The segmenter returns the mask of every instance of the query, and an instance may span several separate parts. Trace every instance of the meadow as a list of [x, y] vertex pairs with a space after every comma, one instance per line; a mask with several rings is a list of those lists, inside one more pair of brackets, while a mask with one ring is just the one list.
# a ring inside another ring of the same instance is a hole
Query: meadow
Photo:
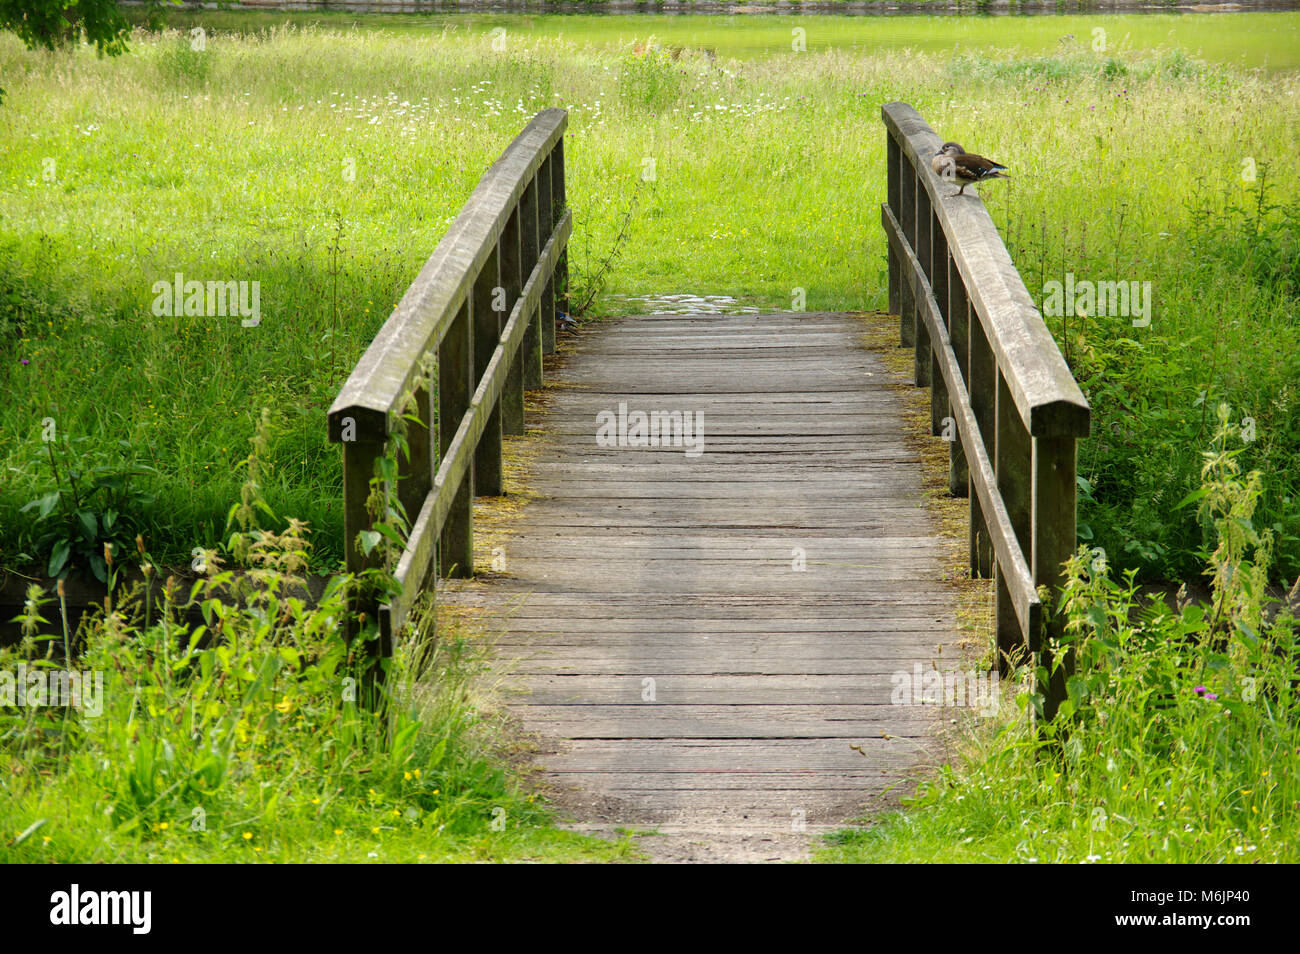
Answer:
[[[0, 863], [389, 863], [622, 861], [640, 856], [629, 839], [600, 840], [560, 829], [518, 766], [526, 745], [503, 717], [489, 640], [444, 612], [434, 637], [434, 606], [422, 599], [400, 650], [382, 665], [382, 680], [371, 666], [373, 625], [346, 643], [338, 634], [350, 600], [367, 581], [340, 574], [312, 606], [301, 599], [311, 545], [310, 528], [292, 519], [281, 533], [261, 527], [260, 458], [268, 437], [263, 421], [253, 451], [244, 460], [246, 477], [226, 548], [205, 552], [202, 574], [191, 584], [169, 574], [152, 600], [122, 580], [122, 569], [138, 567], [149, 581], [159, 571], [141, 537], [130, 555], [105, 553], [109, 584], [103, 612], [71, 632], [63, 597], [31, 585], [19, 620], [23, 637], [0, 656]], [[186, 618], [188, 610], [201, 610], [202, 624]]]
[[[1300, 222], [1295, 215], [1299, 15], [877, 19], [275, 16], [215, 12], [173, 17], [167, 33], [136, 32], [126, 56], [100, 60], [85, 49], [37, 54], [0, 35], [0, 513], [0, 571], [108, 572], [130, 559], [165, 571], [222, 542], [250, 486], [267, 507], [281, 574], [336, 570], [342, 547], [339, 449], [325, 440], [325, 411], [347, 373], [491, 161], [539, 108], [568, 108], [573, 297], [592, 319], [629, 308], [625, 295], [725, 294], [745, 306], [787, 310], [801, 288], [809, 310], [885, 307], [882, 102], [905, 99], [941, 134], [1010, 164], [1014, 177], [984, 194], [1032, 294], [1063, 278], [1152, 282], [1154, 309], [1149, 327], [1114, 317], [1048, 318], [1094, 409], [1094, 433], [1080, 448], [1080, 537], [1108, 557], [1074, 566], [1072, 632], [1087, 663], [1070, 695], [1079, 730], [1046, 760], [1015, 714], [963, 736], [954, 765], [922, 788], [907, 814], [837, 836], [824, 859], [1241, 860], [1293, 858], [1295, 780], [1276, 766], [1294, 757], [1291, 630], [1259, 615], [1260, 585], [1300, 574]], [[4, 860], [320, 860], [627, 859], [631, 850], [558, 832], [509, 770], [509, 737], [476, 692], [487, 650], [447, 629], [429, 670], [411, 668], [385, 721], [339, 703], [335, 685], [356, 663], [319, 640], [342, 610], [337, 598], [308, 613], [273, 587], [277, 626], [260, 596], [223, 619], [230, 646], [203, 646], [169, 620], [141, 628], [109, 614], [85, 635], [84, 659], [115, 675], [108, 719], [4, 710]], [[155, 314], [155, 284], [185, 279], [260, 282], [261, 322]], [[1209, 612], [1140, 610], [1129, 588], [1142, 579], [1207, 579], [1222, 596]], [[52, 644], [29, 638], [3, 660], [50, 664]], [[33, 632], [59, 611], [35, 596], [23, 614]], [[793, 26], [805, 28], [806, 52], [791, 49]], [[519, 823], [490, 829], [498, 807]], [[213, 838], [195, 836], [196, 806]]]
[[[1300, 573], [1299, 427], [1295, 183], [1284, 171], [1297, 142], [1296, 75], [1198, 58], [1210, 18], [1137, 17], [1006, 20], [801, 18], [809, 52], [792, 52], [785, 22], [730, 24], [612, 17], [433, 20], [430, 28], [296, 26], [223, 33], [219, 13], [201, 51], [183, 33], [136, 34], [127, 56], [99, 60], [84, 49], [40, 54], [0, 37], [0, 137], [6, 156], [0, 176], [0, 382], [9, 398], [0, 410], [0, 567], [48, 569], [59, 539], [84, 571], [105, 539], [121, 546], [139, 531], [165, 564], [217, 540], [242, 478], [237, 470], [263, 406], [275, 417], [264, 491], [274, 511], [306, 520], [317, 531], [316, 568], [331, 569], [340, 555], [340, 457], [324, 438], [324, 413], [343, 378], [493, 157], [540, 107], [569, 108], [575, 298], [596, 315], [624, 308], [616, 294], [723, 293], [763, 308], [788, 308], [798, 287], [812, 310], [883, 307], [885, 275], [876, 207], [883, 197], [881, 102], [909, 100], [938, 131], [1010, 162], [1017, 177], [986, 198], [1032, 291], [1065, 276], [1152, 281], [1156, 311], [1148, 329], [1104, 319], [1057, 321], [1052, 329], [1095, 407], [1096, 433], [1081, 449], [1083, 534], [1120, 564], [1166, 579], [1192, 572], [1206, 532], [1177, 502], [1195, 486], [1208, 409], [1223, 400], [1256, 422], [1250, 460], [1271, 475], [1262, 509], [1276, 535], [1279, 577]], [[154, 282], [186, 279], [260, 282], [261, 323], [154, 315]], [[1238, 43], [1253, 63], [1274, 64], [1300, 17], [1274, 14], [1213, 19], [1217, 43]], [[1110, 39], [1104, 53], [1091, 48], [1096, 27]]]

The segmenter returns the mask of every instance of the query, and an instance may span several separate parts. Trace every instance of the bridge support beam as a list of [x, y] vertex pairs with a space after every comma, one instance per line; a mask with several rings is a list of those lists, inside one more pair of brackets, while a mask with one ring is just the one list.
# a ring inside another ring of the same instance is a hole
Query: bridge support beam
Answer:
[[[945, 238], [946, 302], [949, 336], [961, 376], [969, 391], [970, 381], [969, 341], [971, 318], [969, 301]], [[969, 494], [969, 471], [964, 448], [959, 438], [950, 442], [949, 489], [952, 496], [963, 497]], [[953, 411], [950, 400], [949, 413]]]
[[[1076, 543], [1076, 440], [1072, 437], [1039, 437], [1034, 439], [1033, 456], [1033, 487], [1032, 564], [1035, 582], [1057, 594], [1064, 581], [1063, 564], [1073, 553]], [[1035, 652], [1038, 664], [1048, 669], [1049, 677], [1044, 687], [1044, 718], [1052, 719], [1060, 702], [1066, 697], [1065, 682], [1073, 667], [1073, 655], [1068, 653], [1054, 673], [1051, 646], [1064, 634], [1064, 617], [1053, 603], [1044, 607], [1044, 625], [1041, 633], [1031, 634], [1031, 648]]]
[[[500, 284], [503, 294], [496, 299], [505, 302], [498, 316], [498, 338], [493, 341], [494, 349], [507, 319], [520, 295], [523, 282], [522, 253], [523, 231], [521, 207], [516, 207], [508, 217], [499, 242]], [[501, 420], [503, 434], [516, 436], [524, 434], [524, 370], [522, 361], [510, 363], [500, 401]]]
[[[495, 288], [499, 287], [498, 270], [499, 252], [495, 249], [474, 282], [471, 312], [473, 319], [474, 378], [475, 384], [483, 378], [499, 339], [501, 330], [500, 314], [492, 309]], [[479, 496], [496, 496], [502, 493], [502, 408], [499, 402], [489, 416], [475, 450], [473, 466], [474, 480], [474, 495]]]
[[[1022, 553], [1028, 555], [1032, 547], [1031, 527], [1032, 487], [1031, 483], [1032, 449], [1030, 437], [1021, 420], [1004, 377], [999, 372], [995, 402], [996, 425], [995, 452], [997, 486]], [[1009, 673], [1009, 663], [1022, 660], [1031, 647], [1013, 604], [1000, 568], [996, 574], [998, 583], [996, 607], [997, 646], [999, 667], [1004, 675]]]
[[[526, 186], [522, 195], [519, 208], [521, 223], [520, 270], [521, 280], [531, 274], [537, 262], [541, 246], [539, 240], [539, 218], [538, 185], [536, 175]], [[519, 359], [523, 369], [523, 387], [529, 389], [541, 387], [543, 383], [541, 305], [529, 317]]]
[[[445, 457], [463, 417], [470, 405], [475, 387], [473, 328], [470, 302], [466, 301], [459, 309], [439, 348], [439, 458]], [[438, 552], [438, 571], [444, 576], [471, 577], [474, 569], [473, 548], [473, 494], [475, 474], [472, 462], [455, 496], [442, 530]]]
[[[997, 368], [992, 351], [978, 316], [970, 315], [968, 343], [968, 387], [972, 411], [977, 423], [981, 438], [990, 455], [994, 454], [996, 433], [994, 420]], [[970, 506], [970, 561], [972, 578], [991, 579], [993, 563], [993, 545], [978, 495], [967, 481]]]

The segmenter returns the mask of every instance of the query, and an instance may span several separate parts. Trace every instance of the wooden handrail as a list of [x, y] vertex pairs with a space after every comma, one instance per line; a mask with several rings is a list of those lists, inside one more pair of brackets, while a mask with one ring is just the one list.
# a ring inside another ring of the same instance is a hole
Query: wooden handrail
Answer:
[[[1076, 547], [1076, 439], [1090, 433], [1090, 408], [1028, 292], [982, 202], [975, 195], [951, 196], [951, 185], [933, 174], [930, 161], [942, 142], [912, 107], [895, 101], [881, 108], [887, 135], [887, 201], [882, 207], [882, 224], [888, 238], [890, 311], [900, 316], [900, 343], [915, 350], [915, 384], [931, 387], [931, 433], [950, 439], [949, 491], [970, 500], [970, 561], [972, 576], [997, 578], [996, 620], [999, 666], [1024, 648], [1042, 658], [1049, 639], [1060, 634], [1061, 620], [1051, 609], [1062, 580], [1062, 565]], [[1045, 687], [1045, 715], [1050, 718], [1064, 695], [1065, 667]], [[1038, 593], [1042, 586], [1050, 593], [1046, 608]]]
[[[372, 526], [366, 504], [375, 467], [403, 414], [413, 411], [420, 422], [405, 429], [411, 457], [400, 463], [396, 493], [412, 521], [409, 536], [393, 572], [401, 591], [376, 611], [383, 655], [392, 653], [392, 641], [435, 565], [443, 575], [470, 575], [473, 571], [472, 497], [502, 493], [502, 434], [523, 434], [523, 391], [542, 384], [542, 355], [555, 350], [555, 311], [567, 311], [567, 243], [573, 225], [566, 205], [563, 138], [568, 116], [564, 109], [546, 109], [534, 117], [483, 176], [468, 201], [350, 375], [329, 411], [329, 438], [343, 444], [346, 566], [357, 574], [369, 565], [357, 537]], [[434, 402], [428, 380], [437, 381], [435, 442]]]

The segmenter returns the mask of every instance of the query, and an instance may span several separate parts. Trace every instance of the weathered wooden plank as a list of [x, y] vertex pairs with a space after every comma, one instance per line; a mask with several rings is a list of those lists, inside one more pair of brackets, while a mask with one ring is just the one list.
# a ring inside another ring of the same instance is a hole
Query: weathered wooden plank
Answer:
[[[955, 606], [941, 579], [947, 568], [920, 492], [918, 455], [902, 439], [901, 405], [875, 355], [858, 350], [860, 327], [846, 316], [783, 317], [796, 331], [770, 332], [754, 319], [627, 319], [580, 333], [559, 374], [567, 386], [552, 392], [542, 453], [530, 467], [528, 486], [537, 495], [502, 541], [505, 571], [475, 583], [448, 581], [439, 593], [474, 619], [495, 646], [510, 708], [539, 739], [539, 764], [555, 786], [616, 798], [626, 815], [698, 831], [701, 825], [790, 825], [790, 799], [829, 823], [854, 816], [869, 793], [879, 792], [928, 756], [935, 722], [971, 716], [968, 708], [893, 705], [895, 685], [917, 667], [957, 667]], [[624, 401], [650, 411], [662, 407], [705, 412], [705, 455], [688, 460], [679, 448], [598, 447], [594, 443], [595, 413]], [[643, 321], [662, 335], [628, 332]], [[645, 700], [646, 678], [654, 679], [655, 702]], [[737, 334], [748, 340], [744, 347], [726, 345]]]
[[[881, 705], [889, 703], [894, 691], [892, 683], [881, 680], [866, 682], [858, 675], [826, 675], [822, 674], [742, 676], [736, 675], [674, 675], [656, 678], [656, 704], [680, 705], [753, 706], [761, 698], [763, 705]], [[509, 698], [514, 703], [531, 706], [640, 704], [644, 690], [642, 677], [634, 675], [615, 676], [586, 674], [564, 675], [542, 673], [516, 677], [512, 680], [515, 690]]]
[[[669, 775], [681, 772], [742, 773], [780, 772], [823, 772], [860, 771], [864, 760], [875, 769], [902, 771], [916, 763], [915, 736], [887, 738], [865, 736], [860, 739], [769, 739], [701, 740], [571, 740], [562, 751], [547, 757], [547, 767], [552, 772], [658, 773]], [[849, 746], [853, 744], [869, 753], [865, 756]]]
[[[863, 793], [882, 783], [880, 769], [831, 773], [815, 771], [807, 772], [760, 772], [747, 773], [725, 772], [627, 772], [613, 773], [551, 772], [546, 774], [561, 784], [589, 790], [603, 790], [618, 794], [645, 792], [675, 793], [679, 796], [697, 793], [708, 793], [718, 810], [727, 806], [731, 796], [743, 799], [755, 791], [791, 792], [800, 795], [826, 792]], [[885, 783], [893, 784], [890, 777]]]
[[[843, 705], [815, 705], [796, 706], [766, 703], [754, 705], [674, 705], [655, 702], [636, 705], [513, 705], [513, 714], [550, 735], [570, 739], [732, 739], [797, 738], [808, 739], [859, 738], [887, 731], [890, 735], [925, 736], [946, 713], [941, 706]], [[646, 712], [648, 706], [656, 707], [653, 715]]]

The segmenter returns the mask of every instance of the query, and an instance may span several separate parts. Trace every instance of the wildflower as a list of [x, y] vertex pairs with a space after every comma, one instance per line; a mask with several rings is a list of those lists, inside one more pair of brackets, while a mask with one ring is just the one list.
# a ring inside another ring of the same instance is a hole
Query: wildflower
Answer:
[[250, 840], [253, 838], [253, 834], [250, 832], [244, 832], [242, 836], [245, 840]]
[[333, 833], [337, 836], [341, 835], [343, 832], [343, 830], [339, 828], [334, 828]]

